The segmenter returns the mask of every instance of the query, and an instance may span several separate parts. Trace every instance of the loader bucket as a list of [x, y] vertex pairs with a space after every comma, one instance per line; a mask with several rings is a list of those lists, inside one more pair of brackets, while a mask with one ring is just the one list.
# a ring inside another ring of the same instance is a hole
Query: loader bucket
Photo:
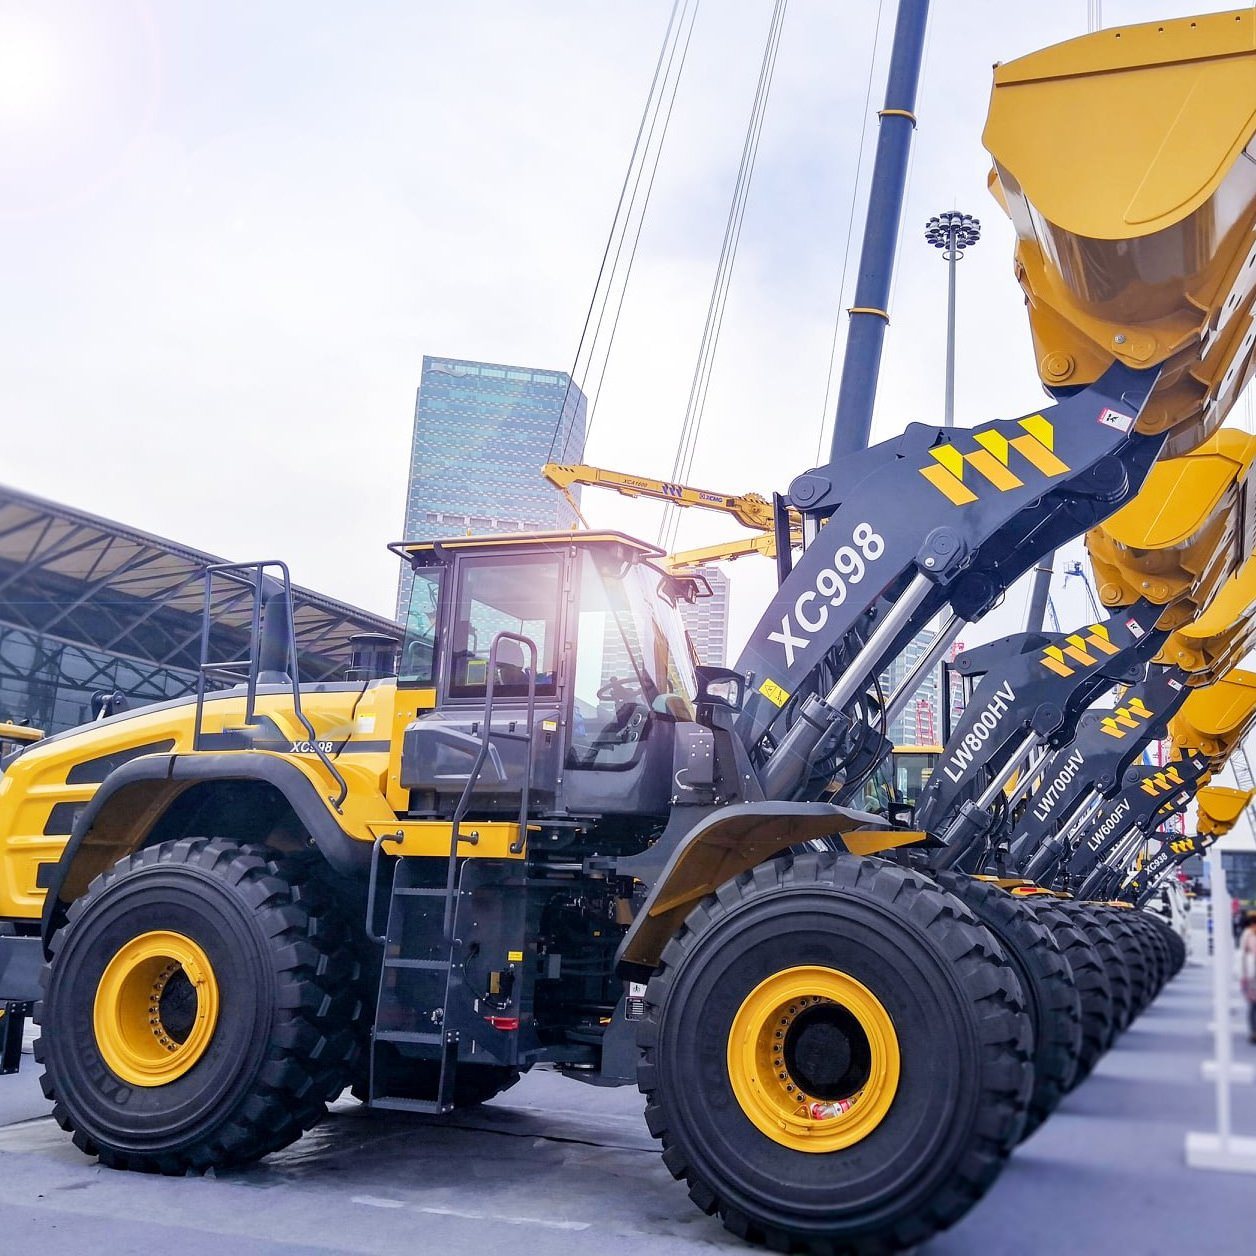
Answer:
[[1198, 791], [1196, 800], [1198, 805], [1197, 832], [1200, 836], [1217, 838], [1226, 835], [1232, 828], [1252, 798], [1256, 791], [1216, 786], [1207, 786]]
[[1173, 632], [1157, 657], [1158, 662], [1173, 664], [1192, 674], [1191, 685], [1206, 685], [1223, 675], [1244, 658], [1256, 642], [1256, 558], [1250, 558], [1223, 585], [1216, 596], [1193, 622], [1182, 625]]
[[1026, 295], [1040, 376], [1051, 392], [1066, 392], [1094, 381], [1116, 359], [1136, 368], [1163, 367], [1159, 383], [1137, 425], [1143, 433], [1168, 432], [1167, 455], [1192, 450], [1218, 428], [1253, 370], [1252, 306], [1256, 280], [1256, 14], [1250, 9], [1109, 29], [1070, 40], [997, 66], [983, 141], [994, 160], [990, 186], [1016, 230], [1015, 269]]
[[1109, 607], [1129, 606], [1142, 597], [1167, 608], [1159, 626], [1169, 629], [1190, 621], [1252, 550], [1251, 541], [1246, 532], [1250, 496], [1256, 488], [1248, 475], [1256, 453], [1256, 436], [1223, 428], [1191, 453], [1156, 462], [1137, 496], [1085, 537], [1102, 603]]
[[1169, 725], [1169, 737], [1181, 752], [1197, 751], [1211, 759], [1216, 771], [1241, 742], [1256, 720], [1256, 673], [1235, 669], [1214, 684], [1193, 691]]

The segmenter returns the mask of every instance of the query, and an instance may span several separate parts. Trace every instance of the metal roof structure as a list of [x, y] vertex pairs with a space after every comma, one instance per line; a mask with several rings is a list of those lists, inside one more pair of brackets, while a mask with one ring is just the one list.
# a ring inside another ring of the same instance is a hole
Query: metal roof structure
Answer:
[[[73, 508], [0, 486], [0, 621], [62, 647], [127, 659], [145, 669], [194, 673], [199, 664], [205, 568], [223, 559]], [[301, 679], [308, 682], [342, 678], [350, 657], [349, 637], [362, 632], [399, 633], [394, 622], [304, 588], [293, 586], [294, 620]], [[252, 595], [249, 589], [228, 586], [214, 591], [212, 657], [238, 657], [247, 647]]]

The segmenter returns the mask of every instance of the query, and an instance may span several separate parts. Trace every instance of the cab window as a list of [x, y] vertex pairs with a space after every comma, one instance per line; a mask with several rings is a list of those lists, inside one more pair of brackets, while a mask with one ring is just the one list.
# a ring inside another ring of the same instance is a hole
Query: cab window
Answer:
[[415, 568], [398, 677], [398, 684], [408, 685], [431, 686], [435, 679], [437, 630], [440, 598], [444, 569], [439, 567]]
[[[558, 618], [561, 584], [559, 559], [541, 555], [489, 560], [465, 560], [461, 566], [450, 649], [450, 697], [483, 697], [486, 691], [491, 647], [498, 632], [510, 632], [529, 638], [537, 647], [535, 690], [538, 696], [555, 694], [558, 650]], [[527, 696], [531, 663], [527, 649], [515, 641], [507, 640], [499, 643], [494, 691], [497, 696]]]

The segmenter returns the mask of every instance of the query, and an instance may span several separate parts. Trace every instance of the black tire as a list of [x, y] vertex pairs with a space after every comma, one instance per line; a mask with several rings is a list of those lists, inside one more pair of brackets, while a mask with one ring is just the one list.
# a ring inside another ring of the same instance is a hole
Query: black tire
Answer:
[[[351, 1076], [357, 1048], [353, 1025], [361, 1013], [358, 967], [341, 915], [304, 856], [287, 857], [219, 839], [187, 838], [140, 850], [97, 878], [70, 908], [66, 925], [55, 935], [35, 1018], [43, 1030], [34, 1052], [45, 1067], [42, 1084], [55, 1118], [79, 1148], [110, 1167], [173, 1174], [252, 1161], [293, 1141], [320, 1119]], [[172, 931], [201, 947], [217, 983], [219, 1007], [205, 1048], [182, 1075], [160, 1084], [132, 1084], [109, 1067], [97, 1039], [92, 1013], [107, 963], [154, 929]]]
[[1124, 960], [1130, 983], [1131, 1012], [1128, 1024], [1133, 1022], [1146, 1008], [1152, 995], [1152, 977], [1147, 950], [1141, 938], [1125, 920], [1123, 911], [1116, 909], [1098, 906], [1094, 909], [1098, 918], [1113, 936]]
[[1158, 917], [1149, 916], [1159, 931], [1167, 946], [1170, 959], [1169, 964], [1168, 979], [1171, 980], [1178, 975], [1184, 966], [1187, 958], [1187, 950], [1185, 942], [1175, 929], [1165, 921]]
[[1110, 1045], [1116, 1031], [1114, 1018], [1117, 1010], [1108, 973], [1097, 949], [1088, 932], [1060, 900], [1032, 897], [1027, 899], [1039, 917], [1050, 929], [1070, 967], [1081, 1008], [1081, 1037], [1076, 1070], [1070, 1085], [1071, 1090], [1088, 1076]]
[[1024, 992], [1033, 1034], [1034, 1083], [1022, 1140], [1029, 1137], [1052, 1112], [1075, 1079], [1081, 1047], [1081, 1005], [1071, 968], [1052, 932], [1024, 899], [1016, 898], [994, 884], [952, 872], [934, 873], [937, 884], [963, 901], [998, 940], [1012, 964]]
[[1141, 928], [1156, 957], [1156, 995], [1158, 996], [1173, 974], [1173, 961], [1168, 940], [1162, 925], [1151, 917], [1141, 912], [1134, 912], [1131, 917], [1137, 927]]
[[1134, 1015], [1132, 984], [1123, 952], [1101, 908], [1085, 903], [1066, 900], [1059, 905], [1070, 914], [1092, 943], [1109, 984], [1112, 1000], [1112, 1012], [1111, 1035], [1105, 1047], [1105, 1052], [1129, 1025]]
[[1167, 954], [1159, 940], [1145, 924], [1136, 911], [1121, 912], [1121, 917], [1141, 943], [1147, 964], [1148, 988], [1148, 1005], [1154, 1001], [1163, 986], [1167, 970]]
[[[727, 883], [692, 911], [647, 987], [638, 1079], [651, 1133], [664, 1143], [664, 1163], [705, 1213], [717, 1213], [730, 1232], [778, 1250], [867, 1253], [912, 1247], [959, 1219], [986, 1191], [1020, 1137], [1031, 1082], [1030, 1031], [1018, 980], [995, 940], [960, 902], [917, 874], [874, 858], [812, 854], [781, 856]], [[797, 1150], [761, 1132], [744, 1111], [733, 1089], [728, 1060], [730, 1028], [750, 990], [801, 962], [849, 975], [868, 988], [890, 1018], [903, 1063], [889, 1111], [851, 1147], [819, 1153]]]

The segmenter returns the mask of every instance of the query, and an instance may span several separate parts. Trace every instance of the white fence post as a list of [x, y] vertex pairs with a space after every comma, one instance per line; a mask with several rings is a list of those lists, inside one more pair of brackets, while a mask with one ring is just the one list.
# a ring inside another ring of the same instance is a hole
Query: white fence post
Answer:
[[1233, 946], [1229, 928], [1228, 914], [1223, 911], [1229, 902], [1221, 853], [1215, 845], [1208, 854], [1213, 948], [1213, 1012], [1217, 1132], [1190, 1132], [1186, 1135], [1185, 1160], [1190, 1167], [1256, 1174], [1256, 1138], [1237, 1136], [1232, 1133], [1230, 1093], [1233, 1067], [1233, 1029], [1230, 1012], [1233, 979], [1232, 972]]

